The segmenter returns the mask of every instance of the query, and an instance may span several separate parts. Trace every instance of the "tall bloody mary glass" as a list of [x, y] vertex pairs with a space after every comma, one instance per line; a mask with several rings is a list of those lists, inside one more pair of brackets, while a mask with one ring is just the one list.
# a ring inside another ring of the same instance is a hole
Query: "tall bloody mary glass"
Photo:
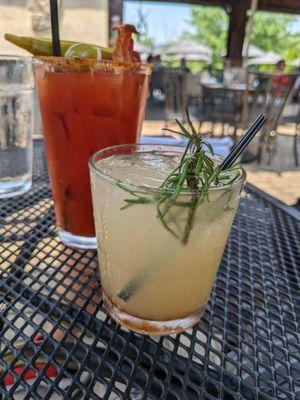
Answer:
[[74, 58], [41, 57], [35, 64], [35, 74], [39, 97], [45, 143], [57, 223], [61, 239], [67, 245], [82, 248], [96, 248], [95, 231], [93, 217], [88, 162], [91, 155], [100, 149], [113, 145], [131, 143], [136, 141], [139, 136], [143, 119], [151, 67], [146, 64], [129, 62], [99, 61], [88, 59]]

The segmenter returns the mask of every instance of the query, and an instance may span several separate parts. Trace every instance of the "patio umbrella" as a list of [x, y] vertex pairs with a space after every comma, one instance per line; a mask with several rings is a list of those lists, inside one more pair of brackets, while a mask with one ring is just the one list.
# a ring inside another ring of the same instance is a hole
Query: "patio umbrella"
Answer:
[[275, 65], [278, 61], [282, 59], [282, 56], [274, 52], [270, 51], [261, 56], [252, 58], [248, 60], [247, 65]]
[[255, 58], [264, 56], [266, 54], [263, 50], [252, 44], [249, 45], [248, 54], [248, 58]]
[[147, 54], [147, 55], [151, 53], [152, 51], [151, 47], [149, 47], [141, 43], [136, 41], [134, 44], [134, 49], [140, 53]]
[[206, 54], [185, 53], [180, 53], [173, 56], [172, 57], [173, 60], [180, 60], [183, 58], [187, 61], [203, 61], [209, 63], [213, 60], [212, 59], [210, 55]]
[[[266, 53], [265, 51], [258, 47], [252, 44], [249, 45], [248, 54], [248, 59], [251, 58], [255, 58], [264, 56]], [[226, 52], [222, 52], [221, 55], [223, 57], [227, 56], [226, 55]], [[243, 52], [244, 54], [244, 51]]]
[[142, 61], [146, 61], [149, 54], [153, 52], [153, 50], [149, 47], [139, 42], [135, 42], [134, 47], [134, 49], [140, 53]]
[[288, 62], [288, 65], [299, 67], [300, 67], [300, 58], [298, 58], [292, 61]]
[[165, 51], [165, 54], [173, 55], [181, 54], [179, 55], [195, 54], [200, 55], [204, 54], [209, 56], [212, 54], [212, 50], [208, 47], [196, 41], [189, 39], [183, 39], [173, 44]]

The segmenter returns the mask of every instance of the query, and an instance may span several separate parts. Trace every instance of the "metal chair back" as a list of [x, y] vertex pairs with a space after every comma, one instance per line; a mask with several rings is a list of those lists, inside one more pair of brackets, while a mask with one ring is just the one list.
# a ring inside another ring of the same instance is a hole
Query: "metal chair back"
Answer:
[[280, 118], [291, 94], [297, 75], [298, 74], [276, 74], [264, 73], [248, 70], [247, 73], [247, 86], [243, 100], [243, 107], [241, 127], [245, 129], [255, 118], [260, 113], [265, 113], [268, 117], [267, 121], [262, 130], [260, 135], [257, 153], [258, 161], [261, 161], [262, 152], [265, 150], [269, 153], [268, 163], [271, 162], [272, 156], [276, 149], [274, 140]]
[[300, 73], [297, 78], [291, 94], [288, 100], [285, 108], [281, 117], [281, 123], [288, 124], [292, 127], [293, 131], [293, 154], [294, 158], [295, 166], [299, 166], [300, 164], [299, 154], [300, 142]]
[[200, 111], [200, 120], [209, 122], [227, 124], [234, 125], [240, 122], [241, 118], [243, 101], [242, 102], [243, 91], [237, 90], [231, 87], [225, 87], [222, 83], [218, 88], [218, 84], [203, 84], [202, 91], [202, 108]]
[[168, 124], [168, 121], [173, 120], [177, 118], [183, 122], [185, 122], [185, 111], [187, 102], [186, 89], [186, 83], [185, 74], [178, 70], [169, 68], [171, 69], [164, 69], [163, 74], [164, 91], [165, 97], [164, 117], [166, 125]]

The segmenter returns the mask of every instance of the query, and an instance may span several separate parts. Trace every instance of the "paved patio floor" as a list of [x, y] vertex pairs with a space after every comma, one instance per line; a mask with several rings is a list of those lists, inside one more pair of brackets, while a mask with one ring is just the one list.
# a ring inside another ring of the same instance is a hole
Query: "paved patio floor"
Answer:
[[[272, 158], [271, 166], [267, 164], [266, 160], [263, 160], [261, 164], [253, 163], [245, 164], [244, 167], [247, 171], [248, 181], [256, 186], [289, 205], [294, 205], [300, 198], [300, 167], [296, 167], [293, 152], [293, 135], [294, 131], [292, 126], [283, 125], [279, 127], [279, 133], [276, 139], [276, 151]], [[142, 134], [149, 135], [164, 133], [160, 130], [165, 126], [164, 120], [145, 120], [143, 127]], [[300, 158], [300, 138], [299, 140], [299, 156]], [[252, 143], [252, 147], [256, 147], [256, 143]]]

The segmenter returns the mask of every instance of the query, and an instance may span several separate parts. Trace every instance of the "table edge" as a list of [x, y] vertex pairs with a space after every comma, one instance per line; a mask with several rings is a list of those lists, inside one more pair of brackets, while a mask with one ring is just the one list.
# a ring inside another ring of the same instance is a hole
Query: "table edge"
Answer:
[[251, 183], [247, 182], [245, 186], [245, 190], [251, 194], [253, 194], [272, 204], [274, 206], [287, 214], [292, 217], [296, 220], [300, 222], [300, 211], [295, 208], [295, 207], [287, 205], [278, 199], [272, 196]]

